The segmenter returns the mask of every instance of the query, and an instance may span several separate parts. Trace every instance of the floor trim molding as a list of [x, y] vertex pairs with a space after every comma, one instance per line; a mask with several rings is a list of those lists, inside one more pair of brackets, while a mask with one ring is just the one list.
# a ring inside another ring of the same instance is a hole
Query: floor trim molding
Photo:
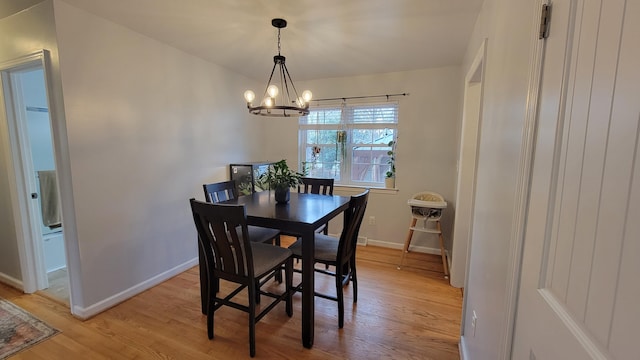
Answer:
[[24, 291], [23, 282], [20, 280], [8, 275], [4, 273], [0, 273], [0, 282], [4, 283], [17, 289]]
[[96, 303], [87, 307], [73, 306], [72, 312], [74, 316], [83, 320], [90, 318], [122, 302], [171, 278], [199, 264], [198, 258], [196, 257], [186, 262], [131, 287], [121, 292]]

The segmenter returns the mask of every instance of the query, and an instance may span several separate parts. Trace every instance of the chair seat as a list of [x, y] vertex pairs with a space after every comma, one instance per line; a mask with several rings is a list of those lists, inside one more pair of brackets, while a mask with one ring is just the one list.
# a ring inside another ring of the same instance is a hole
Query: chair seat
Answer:
[[[315, 233], [315, 258], [317, 262], [336, 262], [337, 250], [338, 252], [339, 239], [329, 236], [322, 234]], [[302, 256], [302, 241], [303, 240], [299, 239], [288, 248], [293, 252], [293, 256], [301, 258]]]
[[254, 272], [257, 278], [261, 278], [272, 269], [292, 255], [292, 251], [289, 249], [262, 243], [251, 242], [252, 253], [253, 257]]
[[251, 241], [257, 243], [270, 242], [275, 238], [280, 235], [280, 231], [276, 229], [254, 226], [249, 225], [248, 228], [249, 237]]

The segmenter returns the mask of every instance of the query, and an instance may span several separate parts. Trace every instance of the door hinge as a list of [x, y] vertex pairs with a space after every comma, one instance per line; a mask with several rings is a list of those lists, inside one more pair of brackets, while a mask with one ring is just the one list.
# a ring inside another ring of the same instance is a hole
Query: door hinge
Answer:
[[549, 35], [550, 18], [551, 12], [551, 5], [549, 4], [543, 4], [542, 7], [540, 26], [539, 33], [539, 39], [544, 39], [548, 37]]

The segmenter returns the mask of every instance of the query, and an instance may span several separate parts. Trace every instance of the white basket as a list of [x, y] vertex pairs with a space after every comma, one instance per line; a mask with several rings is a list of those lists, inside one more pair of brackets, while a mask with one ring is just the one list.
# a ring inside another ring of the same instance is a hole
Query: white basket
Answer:
[[441, 195], [436, 193], [426, 191], [428, 192], [421, 192], [414, 194], [408, 202], [411, 207], [412, 215], [414, 218], [422, 220], [436, 221], [440, 219], [443, 209], [447, 207], [447, 203]]

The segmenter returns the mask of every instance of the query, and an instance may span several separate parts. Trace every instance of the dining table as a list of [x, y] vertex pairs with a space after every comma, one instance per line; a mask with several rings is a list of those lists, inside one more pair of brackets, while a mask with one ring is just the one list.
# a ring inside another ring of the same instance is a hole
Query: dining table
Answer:
[[[315, 309], [314, 282], [315, 232], [319, 227], [346, 210], [349, 205], [350, 197], [331, 195], [310, 194], [291, 192], [289, 202], [282, 204], [275, 202], [274, 191], [260, 191], [220, 203], [244, 205], [247, 217], [247, 224], [257, 226], [281, 230], [284, 234], [296, 236], [302, 239], [302, 298], [302, 342], [304, 347], [312, 348], [314, 339], [314, 313]], [[202, 260], [200, 266], [201, 299], [204, 312], [206, 308], [206, 277], [203, 277], [204, 268]]]

